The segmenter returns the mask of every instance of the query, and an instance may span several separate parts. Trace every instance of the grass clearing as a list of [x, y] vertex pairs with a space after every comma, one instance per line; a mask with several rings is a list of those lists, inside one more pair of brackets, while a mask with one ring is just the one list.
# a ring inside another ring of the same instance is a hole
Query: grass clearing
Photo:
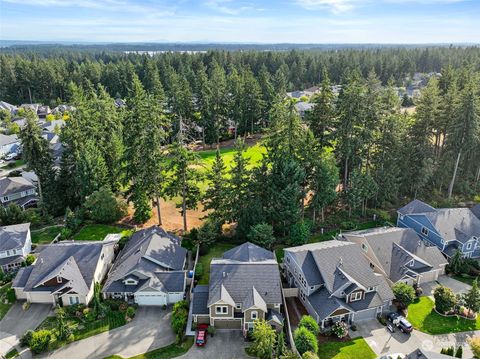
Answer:
[[61, 231], [64, 227], [60, 225], [56, 226], [52, 226], [47, 228], [36, 230], [32, 230], [31, 233], [32, 243], [39, 244], [47, 244], [53, 241], [53, 240]]
[[220, 258], [224, 252], [236, 246], [235, 244], [229, 243], [217, 243], [210, 247], [207, 253], [199, 257], [198, 263], [201, 263], [203, 268], [203, 272], [202, 276], [198, 279], [198, 284], [204, 285], [209, 283], [210, 273], [210, 263], [213, 258]]
[[100, 241], [104, 239], [107, 234], [114, 233], [119, 233], [123, 235], [121, 236], [126, 236], [131, 235], [132, 231], [124, 228], [110, 225], [98, 224], [88, 224], [81, 228], [78, 233], [75, 234], [72, 239], [76, 240], [87, 241]]
[[318, 355], [320, 359], [375, 359], [377, 356], [362, 337], [360, 337], [344, 342], [326, 342], [319, 345]]
[[434, 335], [439, 334], [444, 334], [476, 330], [480, 330], [480, 315], [478, 315], [476, 320], [470, 320], [458, 317], [445, 317], [434, 311], [434, 301], [429, 297], [425, 296], [420, 298], [415, 302], [408, 306], [408, 314], [407, 318], [414, 327], [414, 328], [426, 333]]
[[[261, 160], [266, 150], [262, 145], [257, 144], [247, 148], [243, 155], [245, 159], [249, 159], [249, 164], [248, 168], [251, 168], [257, 165]], [[197, 153], [201, 160], [202, 164], [204, 164], [206, 169], [211, 168], [214, 162], [216, 154], [216, 150], [207, 150], [205, 151], [201, 151]], [[223, 160], [227, 169], [230, 169], [232, 166], [235, 153], [235, 148], [221, 148], [220, 151]]]
[[7, 292], [10, 288], [11, 287], [11, 283], [9, 283], [4, 285], [4, 286], [0, 288], [0, 321], [4, 317], [13, 304], [14, 303], [5, 303], [7, 299]]

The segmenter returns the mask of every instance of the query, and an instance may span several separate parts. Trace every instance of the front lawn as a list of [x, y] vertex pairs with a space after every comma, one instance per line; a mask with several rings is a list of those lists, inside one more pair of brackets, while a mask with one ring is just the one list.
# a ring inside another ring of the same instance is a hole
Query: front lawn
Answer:
[[132, 231], [127, 229], [115, 226], [110, 225], [98, 224], [89, 224], [82, 227], [79, 232], [74, 235], [72, 239], [76, 240], [87, 241], [100, 241], [104, 239], [107, 234], [114, 233], [121, 233], [123, 237], [131, 235]]
[[474, 281], [476, 278], [477, 277], [466, 274], [460, 274], [458, 275], [454, 275], [453, 278], [459, 281], [469, 285], [472, 286]]
[[318, 353], [320, 359], [375, 359], [377, 356], [362, 337], [360, 337], [344, 342], [328, 342], [320, 343]]
[[7, 292], [10, 288], [11, 287], [11, 283], [9, 283], [0, 288], [0, 321], [4, 317], [13, 304], [14, 303], [6, 303], [7, 301]]
[[[192, 337], [188, 337], [180, 344], [173, 343], [167, 346], [150, 351], [146, 353], [131, 357], [126, 359], [168, 359], [177, 357], [186, 353], [190, 349], [193, 344], [194, 338]], [[125, 359], [118, 355], [112, 355], [103, 359]]]
[[31, 235], [32, 243], [41, 244], [47, 244], [51, 243], [64, 227], [59, 225], [60, 226], [52, 226], [47, 228], [36, 230], [31, 231]]
[[419, 298], [415, 303], [411, 304], [408, 308], [408, 314], [407, 318], [414, 327], [416, 329], [429, 334], [444, 334], [467, 331], [478, 330], [480, 329], [480, 314], [476, 320], [470, 320], [458, 317], [446, 317], [442, 316], [433, 310], [434, 306], [434, 301], [429, 297], [424, 296]]
[[208, 284], [210, 275], [210, 263], [213, 258], [220, 258], [224, 252], [236, 246], [231, 243], [217, 243], [211, 246], [207, 253], [203, 255], [199, 256], [198, 263], [203, 267], [203, 272], [201, 276], [198, 281], [198, 284]]

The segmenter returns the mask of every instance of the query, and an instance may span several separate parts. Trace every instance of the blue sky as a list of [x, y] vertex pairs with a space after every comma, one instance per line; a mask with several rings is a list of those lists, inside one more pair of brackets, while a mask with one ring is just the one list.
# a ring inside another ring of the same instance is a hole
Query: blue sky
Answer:
[[276, 43], [282, 42], [301, 43], [437, 43], [480, 42], [480, 0], [268, 0], [262, 1], [246, 0], [84, 0], [0, 0], [0, 39], [7, 40], [82, 41], [97, 42], [152, 42], [175, 41], [185, 42], [194, 41]]

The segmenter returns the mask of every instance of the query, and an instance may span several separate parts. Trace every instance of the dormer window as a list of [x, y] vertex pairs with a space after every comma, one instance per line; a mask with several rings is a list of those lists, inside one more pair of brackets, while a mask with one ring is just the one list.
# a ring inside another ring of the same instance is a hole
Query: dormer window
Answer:
[[62, 283], [62, 277], [61, 276], [57, 276], [57, 283]]
[[472, 244], [473, 243], [469, 242], [466, 247], [467, 250], [470, 250], [472, 248]]
[[412, 260], [409, 264], [410, 267], [413, 267], [414, 265], [414, 260]]
[[138, 284], [136, 283], [138, 282], [133, 279], [127, 279], [125, 282], [125, 284], [129, 285], [133, 285]]
[[239, 309], [237, 310], [241, 309], [241, 304], [237, 303], [236, 305], [236, 309]]
[[421, 232], [423, 235], [428, 236], [429, 232], [429, 231], [426, 227], [422, 227]]
[[258, 312], [256, 311], [252, 311], [251, 314], [251, 319], [254, 320], [258, 319]]
[[351, 302], [361, 300], [362, 298], [362, 292], [355, 292], [350, 295], [350, 300]]
[[369, 251], [368, 250], [368, 246], [366, 244], [362, 243], [362, 250], [365, 252]]
[[367, 290], [367, 292], [371, 292], [375, 290], [375, 287], [368, 287]]

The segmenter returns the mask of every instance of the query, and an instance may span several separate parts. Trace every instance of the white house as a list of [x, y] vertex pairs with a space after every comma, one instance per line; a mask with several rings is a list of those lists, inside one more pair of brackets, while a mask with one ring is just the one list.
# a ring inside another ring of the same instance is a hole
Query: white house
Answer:
[[18, 269], [24, 261], [26, 256], [31, 252], [31, 242], [30, 223], [20, 224], [0, 227], [0, 266], [3, 271], [9, 271]]

